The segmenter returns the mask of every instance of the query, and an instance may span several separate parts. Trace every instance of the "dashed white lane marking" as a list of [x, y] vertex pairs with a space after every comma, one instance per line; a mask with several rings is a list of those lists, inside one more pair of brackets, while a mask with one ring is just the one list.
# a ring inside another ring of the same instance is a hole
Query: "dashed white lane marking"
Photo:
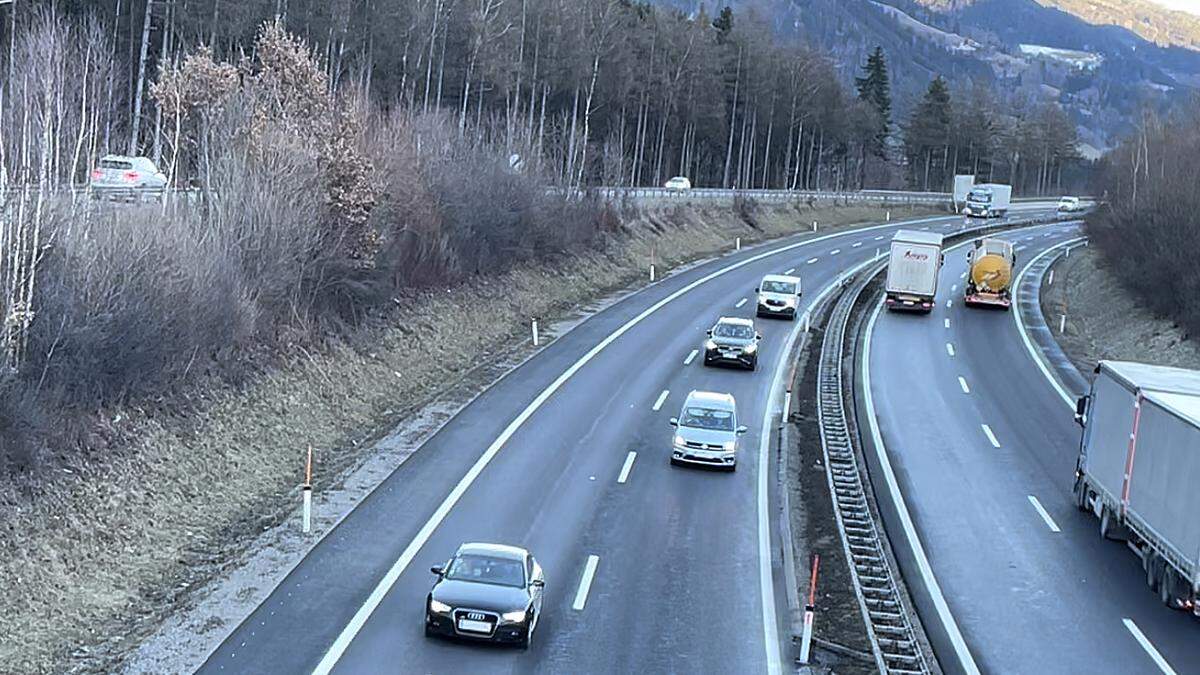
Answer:
[[981, 428], [991, 444], [996, 448], [1002, 447], [988, 424], [981, 424]]
[[1141, 631], [1133, 620], [1128, 618], [1124, 618], [1123, 622], [1126, 627], [1159, 668], [1166, 675], [1176, 675], [1176, 672]]
[[876, 241], [879, 241], [884, 239], [884, 236], [880, 235], [882, 236], [878, 236], [874, 237], [875, 242]]
[[946, 303], [946, 307], [949, 308], [951, 308], [953, 304], [953, 300], [952, 299], [948, 299]]
[[636, 451], [630, 451], [624, 463], [619, 475], [617, 482], [620, 484], [626, 483], [637, 455]]
[[685, 359], [683, 363], [685, 366], [690, 365], [691, 362], [697, 357], [698, 353], [698, 349], [693, 349]]
[[946, 343], [945, 347], [947, 352], [949, 356], [954, 357], [955, 355], [955, 349], [952, 343]]
[[947, 319], [944, 319], [944, 327], [947, 329], [951, 328], [950, 327], [950, 322], [949, 318], [945, 318]]
[[575, 611], [581, 611], [584, 609], [589, 591], [595, 575], [599, 559], [597, 555], [589, 555], [585, 567], [572, 607]]
[[658, 398], [654, 404], [652, 408], [653, 411], [659, 411], [667, 398], [669, 394], [669, 390], [663, 390], [663, 391]]
[[1038, 513], [1052, 532], [1059, 533], [1061, 530], [1037, 498], [1032, 495], [1028, 495], [1028, 499]]
[[953, 284], [955, 285], [952, 285], [952, 292], [956, 292], [957, 290], [957, 284]]
[[852, 248], [862, 247], [862, 242], [857, 242], [853, 244], [852, 243]]
[[960, 279], [965, 279], [968, 273], [964, 272], [960, 274]]
[[836, 255], [840, 253], [841, 251], [841, 249], [835, 249], [830, 252], [830, 255]]
[[958, 380], [961, 388], [964, 394], [970, 394], [970, 389], [965, 379], [959, 375]]
[[789, 275], [793, 273], [794, 272], [796, 268], [793, 267], [785, 271], [784, 275]]
[[735, 304], [735, 308], [739, 308], [746, 304], [747, 300], [746, 298], [742, 298], [739, 302]]
[[819, 259], [820, 258], [812, 258], [807, 261], [807, 264], [812, 264], [816, 263]]

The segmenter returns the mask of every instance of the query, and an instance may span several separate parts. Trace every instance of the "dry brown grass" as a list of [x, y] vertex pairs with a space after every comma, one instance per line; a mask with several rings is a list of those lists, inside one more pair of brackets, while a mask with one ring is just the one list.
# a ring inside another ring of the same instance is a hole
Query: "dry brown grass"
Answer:
[[105, 414], [123, 438], [137, 439], [99, 461], [69, 467], [33, 500], [10, 496], [0, 512], [0, 636], [0, 663], [4, 672], [109, 671], [118, 657], [148, 634], [164, 614], [187, 600], [189, 592], [216, 576], [258, 532], [282, 521], [294, 506], [303, 446], [318, 448], [318, 476], [342, 476], [366, 456], [370, 438], [454, 383], [475, 364], [501, 356], [506, 345], [522, 343], [529, 316], [552, 318], [644, 277], [651, 247], [664, 269], [727, 249], [736, 235], [748, 243], [805, 229], [814, 218], [826, 228], [881, 218], [881, 209], [865, 207], [823, 208], [752, 208], [755, 228], [726, 208], [679, 207], [628, 213], [625, 237], [612, 241], [605, 251], [423, 294], [405, 301], [384, 325], [356, 344], [370, 344], [370, 350], [343, 345], [316, 354], [297, 349], [282, 364], [241, 387], [206, 392], [190, 420], [156, 419], [137, 410], [109, 411]]

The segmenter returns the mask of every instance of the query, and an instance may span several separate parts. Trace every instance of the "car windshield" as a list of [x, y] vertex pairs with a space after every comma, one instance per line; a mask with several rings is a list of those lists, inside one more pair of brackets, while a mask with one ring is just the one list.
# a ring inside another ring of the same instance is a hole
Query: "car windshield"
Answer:
[[781, 281], [764, 281], [761, 286], [762, 292], [779, 293], [783, 293], [790, 294], [795, 292], [795, 287], [794, 283]]
[[992, 194], [987, 191], [974, 191], [969, 194], [969, 199], [973, 201], [984, 202], [990, 202], [992, 198]]
[[681, 422], [681, 426], [722, 431], [734, 431], [733, 413], [728, 410], [722, 410], [698, 407], [686, 407]]
[[99, 162], [99, 168], [110, 169], [127, 170], [133, 168], [132, 162], [127, 161], [106, 159]]
[[740, 339], [754, 339], [754, 331], [750, 326], [742, 324], [724, 323], [718, 323], [713, 332], [714, 337], [720, 337]]
[[524, 586], [524, 568], [521, 561], [507, 558], [468, 554], [460, 555], [453, 560], [445, 575], [446, 579], [508, 586], [520, 588]]

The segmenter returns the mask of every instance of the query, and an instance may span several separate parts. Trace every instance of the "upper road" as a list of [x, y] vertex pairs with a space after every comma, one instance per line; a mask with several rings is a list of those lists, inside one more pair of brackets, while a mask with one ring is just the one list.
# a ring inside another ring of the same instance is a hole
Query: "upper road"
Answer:
[[[758, 372], [709, 369], [693, 354], [718, 316], [754, 316], [754, 289], [764, 274], [792, 272], [805, 278], [803, 309], [843, 271], [885, 249], [894, 229], [904, 226], [950, 232], [964, 225], [960, 217], [941, 217], [769, 243], [690, 268], [623, 299], [561, 336], [463, 409], [326, 536], [205, 663], [201, 671], [246, 673], [487, 671], [492, 672], [774, 672], [783, 664], [777, 608], [783, 608], [769, 520], [774, 477], [763, 471], [764, 442], [788, 342], [799, 332], [799, 322], [757, 320], [763, 338]], [[541, 623], [528, 652], [425, 639], [422, 632], [424, 600], [433, 580], [428, 567], [444, 562], [460, 543], [477, 539], [529, 547], [545, 569], [547, 584]], [[724, 474], [669, 466], [669, 421], [692, 388], [729, 392], [736, 397], [742, 424], [747, 425], [736, 473]], [[589, 556], [599, 558], [591, 584], [580, 588]]]
[[[1157, 650], [1175, 672], [1196, 672], [1197, 625], [1188, 615], [1166, 609], [1146, 587], [1138, 558], [1118, 543], [1100, 539], [1096, 519], [1076, 510], [1071, 493], [1080, 434], [1072, 409], [1035, 363], [1011, 313], [964, 307], [961, 301], [967, 250], [961, 248], [946, 255], [937, 310], [930, 316], [880, 313], [873, 327], [868, 360], [871, 391], [879, 427], [905, 498], [943, 593], [981, 670], [998, 673], [1158, 673], [1152, 650]], [[1010, 235], [1017, 247], [1018, 266], [1028, 265], [1043, 249], [1079, 235], [1077, 225], [1056, 225]], [[1035, 292], [1023, 285], [1019, 294], [1025, 312], [1038, 312]]]

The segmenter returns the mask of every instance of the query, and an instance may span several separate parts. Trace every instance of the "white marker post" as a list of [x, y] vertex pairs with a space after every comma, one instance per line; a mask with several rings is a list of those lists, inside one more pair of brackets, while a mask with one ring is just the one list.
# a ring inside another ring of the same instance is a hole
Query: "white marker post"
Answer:
[[803, 664], [809, 663], [812, 637], [815, 617], [815, 595], [819, 566], [819, 555], [814, 555], [813, 559], [808, 600], [805, 607], [804, 621], [799, 661]]
[[307, 455], [305, 473], [305, 481], [302, 487], [303, 504], [302, 519], [302, 530], [304, 534], [309, 534], [311, 530], [312, 490], [312, 448], [310, 444], [307, 451]]
[[1065, 322], [1066, 318], [1064, 313], [1060, 317], [1060, 334], [1065, 334]]
[[741, 244], [740, 237], [736, 237], [738, 238], [735, 238], [735, 251], [740, 251], [741, 249]]
[[1052, 268], [1049, 273], [1047, 284], [1049, 286], [1053, 284], [1054, 276], [1054, 271]]
[[539, 346], [540, 341], [539, 338], [539, 333], [538, 322], [536, 318], [533, 318], [531, 322], [532, 338], [533, 344], [535, 347]]
[[890, 214], [890, 210], [889, 209], [886, 213], [886, 222], [890, 222], [891, 220]]
[[812, 224], [812, 231], [815, 232], [818, 230], [818, 226], [817, 221], [814, 220]]
[[650, 253], [650, 281], [653, 282], [655, 281], [655, 252], [653, 246]]

